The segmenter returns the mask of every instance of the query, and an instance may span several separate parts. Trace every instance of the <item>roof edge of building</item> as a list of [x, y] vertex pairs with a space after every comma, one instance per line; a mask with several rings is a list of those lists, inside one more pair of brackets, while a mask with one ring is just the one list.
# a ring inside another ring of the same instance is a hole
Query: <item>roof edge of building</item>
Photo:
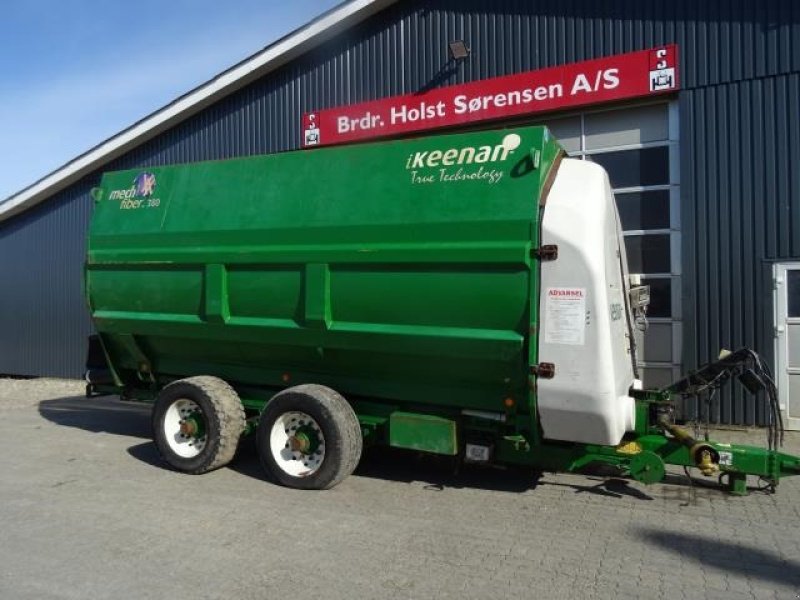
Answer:
[[68, 162], [32, 184], [0, 202], [0, 222], [22, 213], [76, 182], [89, 173], [193, 115], [214, 102], [238, 90], [252, 81], [273, 71], [328, 39], [328, 33], [337, 28], [355, 25], [399, 0], [349, 0], [334, 7], [308, 23], [226, 70]]

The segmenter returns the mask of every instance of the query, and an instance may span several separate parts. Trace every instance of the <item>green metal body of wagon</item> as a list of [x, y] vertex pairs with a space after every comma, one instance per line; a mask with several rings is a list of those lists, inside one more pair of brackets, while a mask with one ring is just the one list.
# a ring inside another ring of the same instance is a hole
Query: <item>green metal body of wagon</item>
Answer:
[[[263, 444], [283, 442], [287, 459], [304, 464], [281, 481], [290, 485], [305, 478], [335, 452], [325, 429], [290, 391], [297, 391], [319, 406], [354, 412], [359, 444], [383, 444], [474, 460], [573, 471], [597, 462], [614, 465], [647, 483], [661, 478], [665, 464], [698, 466], [695, 449], [660, 426], [658, 412], [669, 403], [669, 394], [635, 391], [636, 423], [618, 444], [602, 445], [548, 440], [538, 418], [537, 381], [550, 375], [538, 356], [540, 329], [540, 266], [548, 257], [540, 245], [540, 217], [563, 151], [544, 128], [533, 127], [424, 138], [108, 173], [97, 191], [88, 244], [85, 293], [117, 390], [130, 399], [155, 400], [168, 396], [153, 426], [169, 438], [159, 446], [173, 465], [195, 473], [223, 464], [230, 449], [200, 464], [184, 462], [239, 440], [238, 436], [256, 428], [270, 405], [287, 405], [259, 437]], [[800, 472], [800, 460], [778, 452], [713, 444], [716, 471], [730, 473], [730, 489], [743, 493], [745, 473], [777, 482], [781, 476]], [[351, 471], [358, 459], [350, 457], [336, 468]], [[337, 426], [349, 431], [355, 422], [343, 417]], [[196, 442], [183, 458], [184, 440]], [[219, 392], [226, 400], [206, 403]]]

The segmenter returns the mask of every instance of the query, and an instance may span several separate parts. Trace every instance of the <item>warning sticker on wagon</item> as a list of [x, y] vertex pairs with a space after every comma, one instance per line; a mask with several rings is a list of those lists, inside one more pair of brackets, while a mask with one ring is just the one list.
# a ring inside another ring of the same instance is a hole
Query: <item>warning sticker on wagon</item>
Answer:
[[544, 343], [575, 345], [584, 345], [586, 321], [586, 288], [547, 288], [546, 293], [544, 321]]

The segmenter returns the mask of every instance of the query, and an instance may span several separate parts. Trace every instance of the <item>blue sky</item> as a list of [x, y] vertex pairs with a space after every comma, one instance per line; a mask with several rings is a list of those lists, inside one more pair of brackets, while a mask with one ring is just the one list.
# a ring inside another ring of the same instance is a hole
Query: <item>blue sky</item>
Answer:
[[3, 4], [3, 32], [0, 36], [0, 202], [83, 152], [341, 2], [337, 0], [135, 0], [6, 0]]

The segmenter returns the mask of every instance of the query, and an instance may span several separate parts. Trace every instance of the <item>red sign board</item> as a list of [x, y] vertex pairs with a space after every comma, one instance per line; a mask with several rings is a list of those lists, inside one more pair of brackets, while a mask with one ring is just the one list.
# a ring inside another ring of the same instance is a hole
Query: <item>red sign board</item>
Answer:
[[678, 89], [677, 46], [670, 45], [662, 47], [603, 58], [431, 90], [424, 93], [405, 95], [307, 113], [303, 116], [303, 138], [305, 147], [343, 143], [370, 138], [398, 135], [416, 131], [519, 116], [671, 92]]

